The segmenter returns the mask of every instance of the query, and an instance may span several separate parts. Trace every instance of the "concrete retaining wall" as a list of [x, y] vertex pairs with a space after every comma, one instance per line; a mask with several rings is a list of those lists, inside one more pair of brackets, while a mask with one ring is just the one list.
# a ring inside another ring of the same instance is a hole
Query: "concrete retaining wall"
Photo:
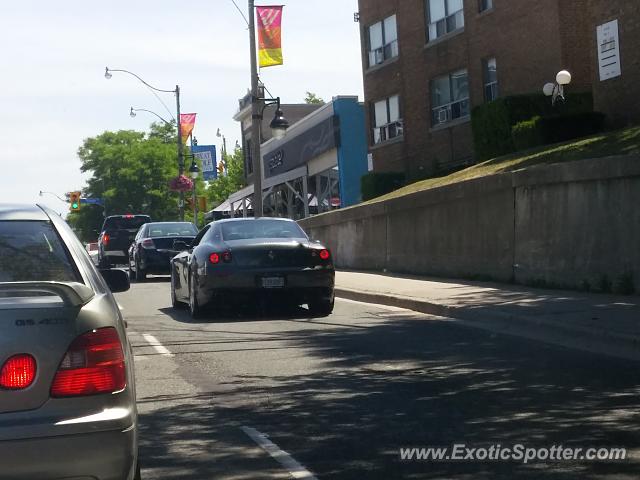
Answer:
[[368, 270], [381, 270], [459, 278], [480, 278], [581, 288], [587, 283], [596, 290], [606, 276], [613, 284], [629, 271], [640, 284], [640, 156], [624, 156], [535, 167], [517, 172], [500, 174], [420, 192], [397, 199], [358, 206], [313, 217], [299, 222], [313, 238], [322, 240], [333, 250], [337, 267]]

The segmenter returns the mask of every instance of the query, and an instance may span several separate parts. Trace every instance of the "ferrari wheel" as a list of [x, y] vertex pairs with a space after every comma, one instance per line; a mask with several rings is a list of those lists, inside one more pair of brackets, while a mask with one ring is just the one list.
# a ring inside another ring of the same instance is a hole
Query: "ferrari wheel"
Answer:
[[196, 280], [194, 275], [191, 275], [189, 285], [189, 306], [191, 317], [195, 319], [201, 318], [202, 314], [202, 310], [199, 304], [197, 297]]
[[329, 316], [332, 312], [334, 308], [334, 298], [333, 296], [329, 298], [323, 296], [319, 296], [309, 301], [308, 305], [310, 314], [315, 317], [324, 317]]

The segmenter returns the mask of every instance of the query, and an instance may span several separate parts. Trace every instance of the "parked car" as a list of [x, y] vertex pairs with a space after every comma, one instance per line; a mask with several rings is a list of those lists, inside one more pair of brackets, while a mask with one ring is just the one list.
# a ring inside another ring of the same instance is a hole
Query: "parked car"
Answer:
[[143, 224], [151, 222], [151, 218], [147, 215], [129, 215], [116, 215], [107, 217], [104, 221], [99, 238], [99, 250], [98, 259], [100, 268], [107, 268], [114, 265], [123, 265], [127, 264], [128, 252], [129, 247], [133, 241], [136, 233]]
[[235, 300], [253, 299], [260, 294], [265, 294], [270, 298], [293, 305], [308, 304], [311, 315], [324, 317], [332, 312], [334, 305], [334, 287], [335, 273], [331, 252], [320, 243], [312, 242], [297, 223], [289, 219], [260, 218], [256, 219], [228, 219], [211, 223], [201, 230], [191, 245], [176, 243], [176, 247], [184, 250], [171, 260], [171, 298], [173, 307], [179, 307], [182, 302], [188, 304], [192, 317], [199, 317], [205, 307], [213, 306], [221, 302], [226, 304]]
[[134, 241], [129, 248], [128, 255], [129, 274], [131, 279], [135, 278], [138, 281], [145, 281], [147, 274], [168, 274], [170, 270], [170, 259], [178, 253], [174, 248], [175, 241], [181, 241], [190, 245], [199, 231], [194, 224], [189, 222], [152, 222], [144, 225], [138, 230]]
[[137, 478], [138, 432], [132, 349], [127, 339], [124, 321], [112, 293], [129, 289], [129, 278], [123, 270], [98, 271], [82, 245], [68, 226], [56, 213], [43, 207], [0, 205], [0, 466], [0, 477], [15, 480], [86, 478], [117, 480]]

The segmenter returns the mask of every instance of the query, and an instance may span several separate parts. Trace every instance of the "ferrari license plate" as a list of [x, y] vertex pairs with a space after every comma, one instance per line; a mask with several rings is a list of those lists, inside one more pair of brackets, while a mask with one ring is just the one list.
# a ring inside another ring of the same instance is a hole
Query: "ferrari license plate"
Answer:
[[262, 277], [261, 280], [261, 286], [264, 288], [283, 288], [285, 285], [285, 281], [284, 277]]

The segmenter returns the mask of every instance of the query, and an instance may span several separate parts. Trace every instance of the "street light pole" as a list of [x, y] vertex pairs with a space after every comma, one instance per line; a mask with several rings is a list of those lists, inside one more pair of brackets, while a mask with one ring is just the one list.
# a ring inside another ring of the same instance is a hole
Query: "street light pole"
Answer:
[[[176, 85], [175, 90], [167, 90], [156, 88], [148, 83], [138, 75], [130, 71], [122, 69], [112, 69], [106, 67], [104, 76], [108, 81], [112, 76], [112, 72], [119, 72], [126, 73], [133, 76], [150, 89], [160, 92], [169, 93], [174, 93], [176, 97], [177, 121], [177, 136], [178, 158], [179, 175], [184, 175], [184, 158], [183, 145], [181, 137], [180, 104], [180, 89], [178, 85]], [[184, 221], [184, 192], [179, 192], [179, 209], [180, 221]]]
[[257, 68], [257, 61], [255, 31], [255, 11], [254, 0], [248, 0], [248, 5], [250, 42], [251, 68], [252, 122], [251, 136], [252, 142], [252, 158], [254, 185], [254, 190], [253, 209], [255, 219], [263, 215], [262, 182], [261, 143], [261, 134], [262, 112], [260, 103], [259, 86], [259, 80]]
[[[180, 177], [184, 172], [184, 152], [183, 147], [181, 127], [180, 104], [180, 90], [178, 85], [176, 85], [175, 93], [176, 97], [177, 121], [177, 129], [178, 133], [177, 137], [179, 173]], [[180, 221], [184, 221], [184, 192], [180, 190], [179, 195], [179, 213]]]

